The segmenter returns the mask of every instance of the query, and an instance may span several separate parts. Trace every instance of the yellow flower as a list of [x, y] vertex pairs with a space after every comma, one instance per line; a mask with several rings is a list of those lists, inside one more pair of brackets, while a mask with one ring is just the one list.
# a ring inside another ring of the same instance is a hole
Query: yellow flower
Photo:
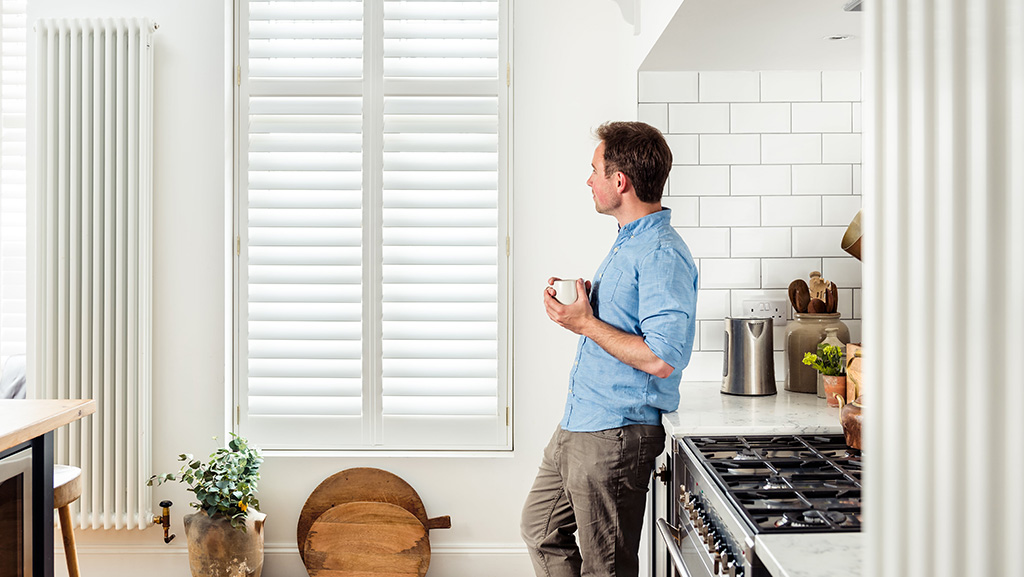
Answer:
[[247, 511], [247, 505], [243, 502], [239, 502], [239, 506], [242, 511], [245, 512]]

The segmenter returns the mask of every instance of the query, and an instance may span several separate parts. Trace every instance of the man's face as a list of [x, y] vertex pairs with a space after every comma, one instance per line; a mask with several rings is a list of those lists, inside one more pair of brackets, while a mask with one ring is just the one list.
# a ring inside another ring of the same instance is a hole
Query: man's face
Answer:
[[605, 177], [605, 170], [604, 155], [605, 145], [602, 141], [596, 149], [593, 157], [592, 164], [593, 171], [586, 184], [591, 187], [595, 204], [596, 212], [603, 214], [612, 214], [621, 204], [622, 200], [617, 188], [619, 177], [618, 173], [613, 172], [610, 176]]

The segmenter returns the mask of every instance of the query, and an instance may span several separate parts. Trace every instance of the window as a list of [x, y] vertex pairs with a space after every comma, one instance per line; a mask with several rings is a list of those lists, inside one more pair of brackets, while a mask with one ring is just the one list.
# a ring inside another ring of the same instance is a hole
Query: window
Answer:
[[26, 236], [27, 225], [26, 196], [26, 0], [4, 0], [0, 9], [0, 116], [0, 215], [0, 368], [10, 355], [26, 354], [26, 267], [27, 259]]
[[241, 1], [238, 19], [238, 190], [237, 326], [239, 430], [263, 448], [417, 448], [494, 449], [510, 447], [507, 216], [508, 93], [505, 0], [451, 1], [319, 1]]

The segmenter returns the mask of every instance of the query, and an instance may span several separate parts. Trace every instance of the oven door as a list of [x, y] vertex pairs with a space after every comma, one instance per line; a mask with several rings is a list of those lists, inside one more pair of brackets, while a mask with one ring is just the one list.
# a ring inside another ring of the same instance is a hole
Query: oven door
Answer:
[[687, 523], [680, 527], [672, 526], [663, 517], [657, 520], [658, 534], [671, 562], [671, 570], [670, 575], [677, 577], [714, 577], [713, 568], [708, 566], [706, 560], [707, 556], [699, 537], [694, 529]]
[[0, 453], [0, 577], [31, 577], [33, 573], [32, 564], [32, 536], [33, 532], [32, 519], [32, 448], [26, 444]]

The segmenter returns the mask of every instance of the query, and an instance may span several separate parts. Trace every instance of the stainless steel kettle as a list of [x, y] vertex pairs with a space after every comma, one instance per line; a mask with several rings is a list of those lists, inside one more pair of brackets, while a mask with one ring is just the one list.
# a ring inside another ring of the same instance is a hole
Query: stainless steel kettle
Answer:
[[775, 378], [773, 346], [773, 323], [771, 318], [725, 318], [724, 362], [722, 387], [721, 392], [726, 394], [755, 396], [772, 395], [777, 393]]

